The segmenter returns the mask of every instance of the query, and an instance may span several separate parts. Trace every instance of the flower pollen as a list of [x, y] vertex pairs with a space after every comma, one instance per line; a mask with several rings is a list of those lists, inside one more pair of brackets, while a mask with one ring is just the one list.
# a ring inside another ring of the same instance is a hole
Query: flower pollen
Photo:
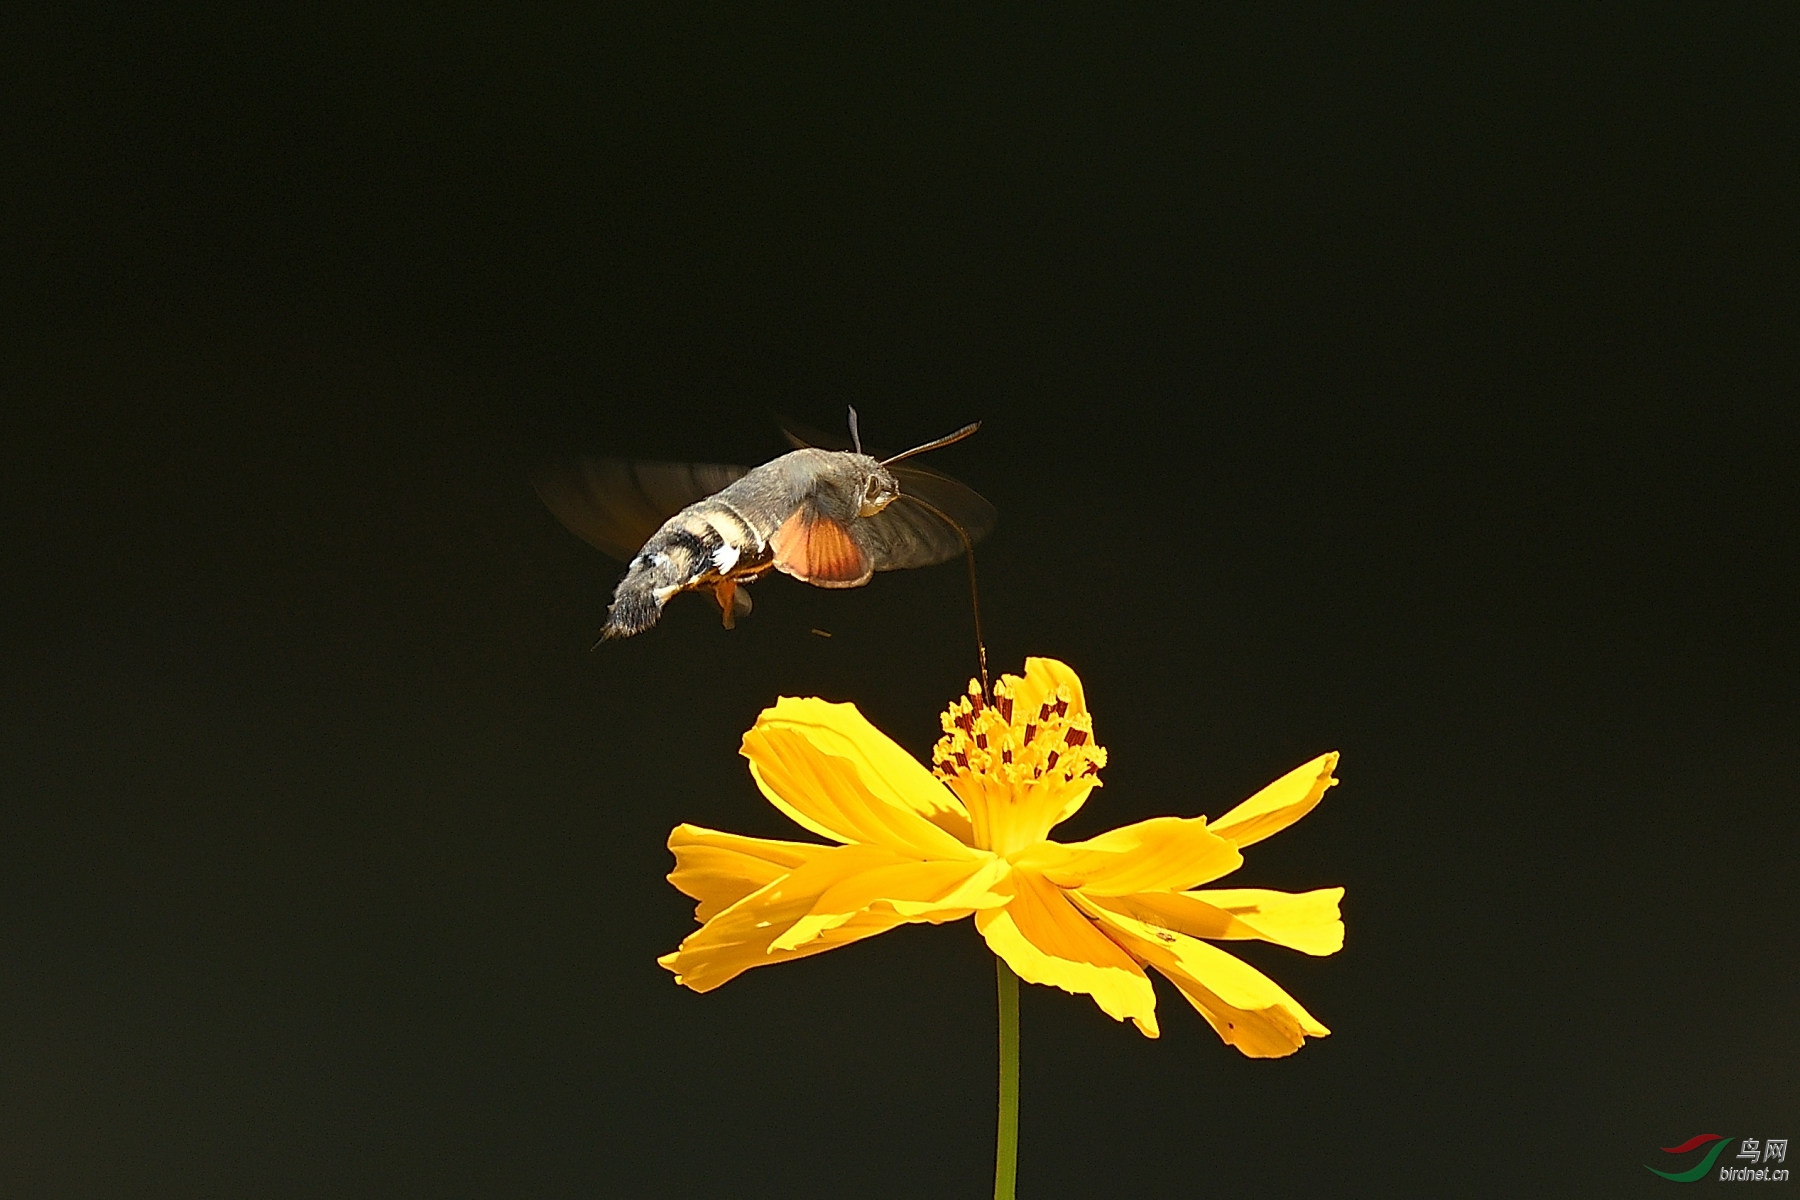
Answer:
[[1054, 696], [1015, 716], [1015, 691], [1021, 681], [1007, 674], [994, 685], [995, 702], [984, 705], [978, 683], [970, 681], [968, 695], [952, 702], [941, 718], [944, 734], [933, 747], [933, 773], [949, 782], [960, 776], [979, 776], [1008, 787], [1022, 787], [1041, 782], [1099, 784], [1098, 772], [1106, 763], [1106, 751], [1092, 740], [1092, 717], [1085, 711], [1073, 708], [1067, 686], [1058, 686]]

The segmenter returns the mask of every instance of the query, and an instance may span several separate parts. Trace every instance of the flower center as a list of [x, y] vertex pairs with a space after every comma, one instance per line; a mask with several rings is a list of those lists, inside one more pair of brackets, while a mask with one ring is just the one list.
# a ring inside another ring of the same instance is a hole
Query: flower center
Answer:
[[1003, 675], [994, 687], [995, 700], [986, 704], [975, 681], [971, 681], [968, 695], [951, 703], [940, 719], [945, 733], [933, 748], [933, 772], [948, 783], [959, 777], [974, 776], [1021, 791], [1037, 784], [1064, 785], [1079, 783], [1098, 784], [1097, 774], [1106, 761], [1106, 751], [1093, 741], [1091, 715], [1073, 710], [1066, 686], [1027, 710], [1016, 702], [1021, 680]]

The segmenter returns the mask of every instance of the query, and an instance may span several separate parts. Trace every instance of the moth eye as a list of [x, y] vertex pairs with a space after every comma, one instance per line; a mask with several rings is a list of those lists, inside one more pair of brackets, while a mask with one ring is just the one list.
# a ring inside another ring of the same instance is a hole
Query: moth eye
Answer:
[[871, 516], [883, 510], [894, 497], [893, 489], [885, 485], [879, 477], [871, 477], [866, 481], [861, 502], [862, 516]]

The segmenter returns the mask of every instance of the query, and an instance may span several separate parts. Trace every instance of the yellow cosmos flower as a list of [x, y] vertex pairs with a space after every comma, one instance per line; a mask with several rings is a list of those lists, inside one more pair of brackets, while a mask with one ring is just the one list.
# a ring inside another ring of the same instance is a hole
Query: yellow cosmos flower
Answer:
[[1296, 894], [1259, 889], [1201, 889], [1241, 865], [1241, 850], [1305, 816], [1333, 783], [1337, 754], [1326, 754], [1290, 772], [1218, 819], [1157, 817], [1072, 844], [1047, 840], [1052, 828], [1081, 809], [1105, 764], [1076, 673], [1056, 659], [1029, 658], [1023, 677], [1003, 676], [986, 704], [976, 686], [948, 708], [929, 771], [848, 705], [785, 697], [761, 714], [741, 746], [760, 791], [784, 814], [834, 845], [745, 837], [683, 824], [671, 833], [675, 886], [696, 900], [701, 927], [659, 962], [695, 992], [711, 991], [749, 968], [817, 954], [913, 921], [939, 923], [971, 916], [992, 950], [1023, 980], [1090, 995], [1114, 1020], [1131, 1020], [1147, 1037], [1159, 1035], [1147, 966], [1166, 976], [1226, 1041], [1251, 1057], [1284, 1057], [1328, 1030], [1264, 974], [1205, 940], [1260, 939], [1319, 956], [1342, 948], [1341, 887]]

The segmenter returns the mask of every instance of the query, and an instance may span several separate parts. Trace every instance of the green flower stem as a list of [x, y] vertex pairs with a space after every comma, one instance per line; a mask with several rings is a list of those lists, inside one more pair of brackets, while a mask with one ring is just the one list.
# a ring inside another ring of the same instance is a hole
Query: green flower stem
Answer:
[[995, 1200], [1014, 1200], [1017, 1162], [1019, 1083], [1019, 1031], [1018, 978], [1002, 958], [996, 956], [999, 1026], [999, 1103], [994, 1192]]

